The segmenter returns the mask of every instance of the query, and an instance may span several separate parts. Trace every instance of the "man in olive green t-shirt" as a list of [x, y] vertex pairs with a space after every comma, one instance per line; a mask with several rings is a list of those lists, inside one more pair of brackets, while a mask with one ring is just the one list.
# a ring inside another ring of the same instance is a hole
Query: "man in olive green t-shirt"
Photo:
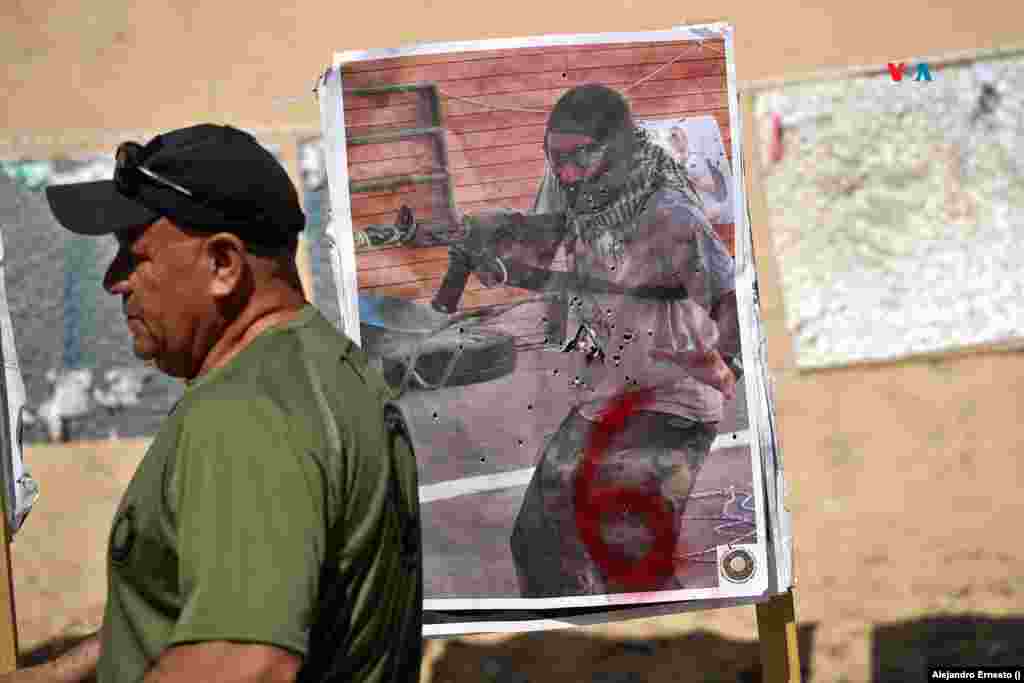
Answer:
[[293, 258], [304, 220], [295, 189], [279, 163], [248, 134], [227, 126], [201, 125], [165, 133], [144, 146], [127, 143], [118, 149], [115, 180], [51, 187], [47, 194], [57, 220], [77, 234], [114, 234], [120, 248], [103, 281], [108, 292], [121, 297], [136, 356], [185, 381], [186, 390], [155, 437], [119, 504], [109, 537], [109, 589], [102, 630], [67, 657], [11, 675], [10, 681], [74, 681], [96, 674], [100, 682], [362, 681], [387, 683], [419, 681], [421, 652], [422, 564], [415, 462], [399, 416], [391, 412], [388, 387], [357, 345], [335, 330], [304, 298]]

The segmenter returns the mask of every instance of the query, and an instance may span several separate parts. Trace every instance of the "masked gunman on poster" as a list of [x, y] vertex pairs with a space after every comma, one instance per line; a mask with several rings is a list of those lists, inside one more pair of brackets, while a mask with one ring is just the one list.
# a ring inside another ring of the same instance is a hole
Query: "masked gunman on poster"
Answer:
[[[678, 589], [685, 568], [678, 558], [683, 514], [697, 476], [716, 436], [725, 401], [733, 398], [741, 368], [733, 259], [705, 215], [703, 203], [685, 170], [635, 122], [623, 95], [602, 85], [583, 85], [564, 93], [548, 117], [545, 138], [546, 171], [531, 215], [505, 211], [465, 218], [471, 233], [450, 251], [450, 269], [433, 303], [440, 310], [453, 311], [463, 279], [458, 271], [473, 270], [486, 286], [510, 286], [554, 294], [548, 324], [562, 351], [582, 353], [587, 360], [582, 381], [587, 389], [543, 447], [512, 532], [511, 546], [523, 598]], [[642, 392], [648, 399], [618, 424], [597, 462], [583, 462], [608, 405], [626, 392]], [[666, 528], [654, 528], [650, 517], [623, 504], [598, 511], [586, 497], [607, 486], [626, 487], [659, 502]], [[596, 527], [607, 540], [614, 557], [602, 557], [589, 539]], [[637, 574], [618, 570], [629, 563], [662, 567], [657, 571]]]

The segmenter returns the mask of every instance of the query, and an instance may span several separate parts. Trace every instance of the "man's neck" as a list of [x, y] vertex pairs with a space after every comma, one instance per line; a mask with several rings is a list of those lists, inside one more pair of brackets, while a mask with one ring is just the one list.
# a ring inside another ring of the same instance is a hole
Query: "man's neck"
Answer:
[[217, 341], [206, 355], [196, 375], [201, 376], [215, 368], [223, 366], [254, 341], [258, 336], [269, 328], [289, 322], [297, 317], [307, 302], [298, 295], [272, 302], [251, 306], [225, 328]]

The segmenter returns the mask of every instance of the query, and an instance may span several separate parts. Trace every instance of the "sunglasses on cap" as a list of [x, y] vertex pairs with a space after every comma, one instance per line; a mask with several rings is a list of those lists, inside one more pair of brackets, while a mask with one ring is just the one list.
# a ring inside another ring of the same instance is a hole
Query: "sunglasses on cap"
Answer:
[[268, 219], [264, 212], [248, 210], [239, 213], [237, 206], [231, 206], [223, 200], [186, 187], [153, 171], [142, 164], [140, 158], [144, 147], [137, 142], [124, 142], [119, 145], [115, 154], [115, 163], [114, 180], [120, 193], [128, 197], [138, 197], [141, 184], [146, 183], [171, 190], [199, 205], [212, 209], [230, 221], [247, 220], [265, 223]]
[[589, 168], [602, 160], [605, 156], [609, 145], [605, 143], [591, 143], [566, 151], [559, 151], [548, 148], [548, 155], [552, 163], [557, 169], [571, 162], [579, 168], [584, 169]]

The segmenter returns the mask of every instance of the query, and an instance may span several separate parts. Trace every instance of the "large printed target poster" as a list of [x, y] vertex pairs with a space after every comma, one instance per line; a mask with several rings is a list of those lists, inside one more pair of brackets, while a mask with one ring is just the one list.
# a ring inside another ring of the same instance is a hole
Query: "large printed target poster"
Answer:
[[325, 117], [323, 137], [302, 143], [299, 155], [311, 228], [315, 303], [370, 354], [400, 398], [419, 462], [427, 610], [486, 614], [503, 610], [598, 609], [758, 597], [777, 585], [768, 540], [772, 448], [751, 262], [741, 175], [729, 27], [716, 25], [667, 31], [441, 44], [340, 54], [318, 88]]

